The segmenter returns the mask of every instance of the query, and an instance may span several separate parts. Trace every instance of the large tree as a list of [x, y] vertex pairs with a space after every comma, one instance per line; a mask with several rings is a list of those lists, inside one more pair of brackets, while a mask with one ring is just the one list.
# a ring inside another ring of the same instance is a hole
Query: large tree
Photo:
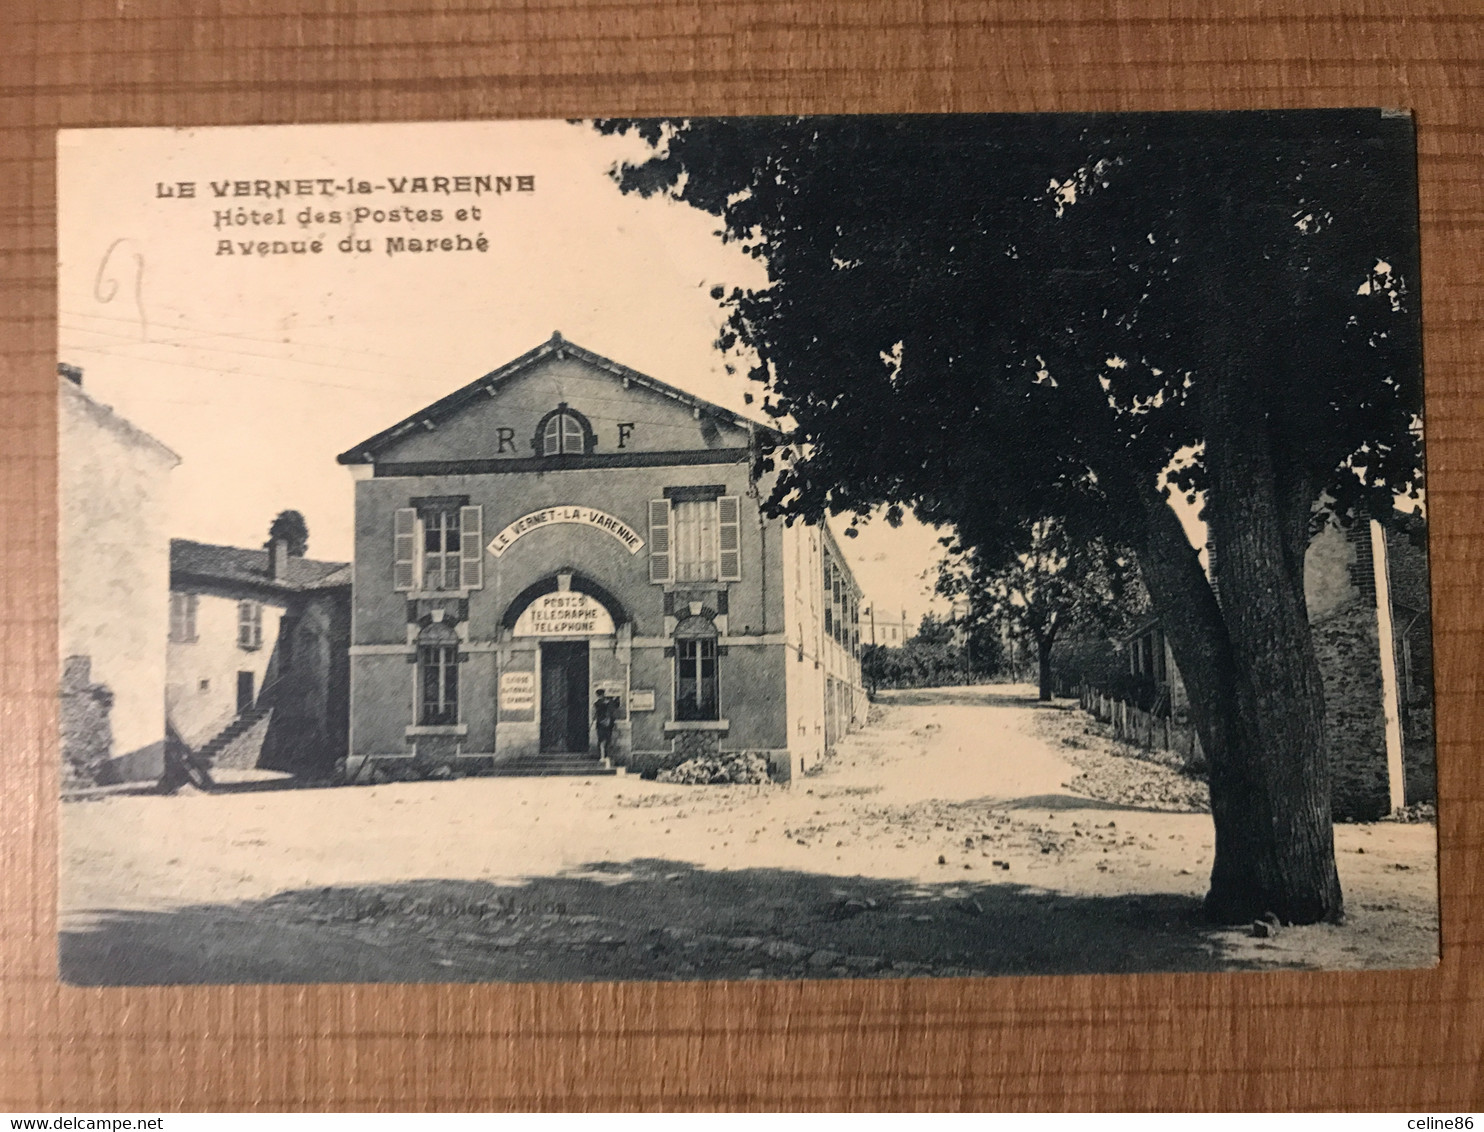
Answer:
[[[1272, 912], [1293, 923], [1338, 917], [1344, 908], [1334, 862], [1322, 689], [1305, 610], [1302, 561], [1314, 521], [1326, 509], [1342, 515], [1421, 487], [1416, 221], [1411, 120], [1379, 111], [1233, 115], [825, 118], [599, 122], [599, 130], [638, 134], [653, 156], [614, 171], [624, 191], [660, 192], [719, 217], [721, 233], [767, 264], [769, 286], [722, 295], [731, 310], [718, 345], [748, 363], [789, 442], [760, 458], [759, 471], [777, 471], [773, 510], [807, 517], [907, 505], [988, 557], [1012, 552], [1024, 522], [1048, 514], [1134, 553], [1192, 698], [1192, 713], [1209, 759], [1216, 851], [1206, 908], [1224, 922]], [[1214, 551], [1211, 584], [1171, 500], [1202, 501]]]

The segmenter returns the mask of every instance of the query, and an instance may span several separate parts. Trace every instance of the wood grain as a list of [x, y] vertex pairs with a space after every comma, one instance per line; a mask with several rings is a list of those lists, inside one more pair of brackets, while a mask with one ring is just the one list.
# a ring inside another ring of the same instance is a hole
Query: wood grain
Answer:
[[[544, 0], [486, 6], [419, 0], [339, 0], [303, 10], [290, 0], [7, 0], [0, 12], [0, 337], [0, 506], [4, 513], [0, 672], [0, 1109], [735, 1108], [1484, 1109], [1484, 750], [1484, 566], [1484, 318], [1484, 24], [1474, 0], [1258, 3], [1032, 2], [740, 3]], [[1433, 971], [755, 984], [423, 987], [347, 986], [83, 990], [59, 986], [54, 955], [56, 822], [54, 441], [55, 269], [53, 131], [59, 127], [581, 116], [603, 114], [1252, 108], [1339, 105], [1411, 106], [1419, 125], [1437, 672], [1444, 962]]]

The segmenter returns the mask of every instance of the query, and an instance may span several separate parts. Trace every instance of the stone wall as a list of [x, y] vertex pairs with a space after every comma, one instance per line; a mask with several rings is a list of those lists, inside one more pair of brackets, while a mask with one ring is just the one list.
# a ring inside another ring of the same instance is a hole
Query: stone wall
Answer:
[[265, 733], [257, 766], [287, 772], [312, 780], [328, 779], [347, 754], [349, 697], [350, 594], [334, 590], [312, 597], [283, 627], [274, 663], [278, 681], [265, 691], [260, 702], [272, 708], [272, 722]]
[[1366, 821], [1386, 816], [1390, 808], [1382, 682], [1378, 660], [1379, 640], [1374, 610], [1366, 600], [1355, 600], [1312, 627], [1312, 636], [1324, 683], [1326, 727], [1333, 783], [1332, 808], [1335, 820]]
[[101, 784], [112, 752], [112, 735], [110, 715], [114, 697], [106, 685], [92, 682], [90, 657], [70, 656], [65, 659], [60, 694], [60, 734], [62, 754], [62, 786], [64, 790]]

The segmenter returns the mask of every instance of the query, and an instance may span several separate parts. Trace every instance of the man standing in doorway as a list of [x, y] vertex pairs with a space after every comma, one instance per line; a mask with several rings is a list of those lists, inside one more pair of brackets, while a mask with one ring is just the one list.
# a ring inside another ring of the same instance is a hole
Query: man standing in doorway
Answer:
[[619, 701], [617, 697], [609, 695], [605, 689], [599, 688], [593, 709], [600, 756], [606, 758], [610, 755], [612, 738], [617, 720]]

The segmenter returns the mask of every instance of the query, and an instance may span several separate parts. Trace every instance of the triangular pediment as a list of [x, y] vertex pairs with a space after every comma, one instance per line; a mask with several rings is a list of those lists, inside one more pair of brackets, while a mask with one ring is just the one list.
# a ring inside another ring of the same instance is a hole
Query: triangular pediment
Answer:
[[556, 334], [534, 350], [485, 375], [340, 455], [342, 464], [413, 464], [544, 459], [543, 435], [556, 413], [571, 417], [570, 436], [582, 434], [583, 456], [643, 455], [748, 449], [753, 433], [772, 431], [760, 424], [575, 345]]

